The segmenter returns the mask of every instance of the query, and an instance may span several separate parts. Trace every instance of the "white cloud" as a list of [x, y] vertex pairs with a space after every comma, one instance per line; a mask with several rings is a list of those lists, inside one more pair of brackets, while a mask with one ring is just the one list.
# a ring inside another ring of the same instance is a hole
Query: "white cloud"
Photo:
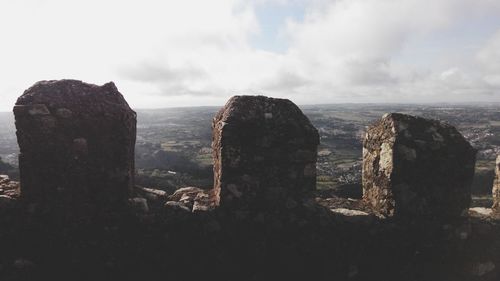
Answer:
[[[249, 81], [241, 78], [244, 73], [249, 77], [257, 76], [255, 62], [266, 57], [259, 55], [257, 60], [252, 58], [253, 52], [249, 47], [248, 36], [257, 30], [257, 23], [251, 7], [237, 0], [199, 1], [157, 1], [153, 0], [137, 1], [75, 1], [55, 0], [39, 1], [0, 1], [0, 30], [4, 38], [0, 47], [0, 76], [9, 78], [0, 87], [0, 91], [10, 105], [1, 104], [2, 110], [11, 107], [16, 97], [25, 89], [38, 80], [49, 79], [74, 78], [96, 83], [103, 83], [113, 79], [133, 105], [140, 107], [157, 106], [157, 103], [145, 103], [144, 95], [159, 95], [180, 96], [192, 93], [215, 95], [222, 89], [229, 89], [234, 85], [248, 85]], [[158, 106], [171, 105], [167, 102]]]
[[[398, 55], [413, 42], [426, 39], [453, 28], [464, 22], [476, 20], [480, 17], [489, 14], [500, 15], [500, 6], [495, 1], [461, 1], [443, 0], [425, 4], [417, 0], [339, 0], [325, 3], [310, 11], [303, 23], [289, 23], [288, 32], [293, 42], [288, 56], [295, 56], [297, 73], [303, 73], [303, 79], [309, 80], [312, 86], [311, 90], [319, 95], [334, 92], [325, 98], [333, 101], [342, 100], [375, 101], [421, 101], [423, 97], [428, 101], [447, 100], [450, 96], [458, 101], [467, 97], [455, 95], [463, 90], [473, 91], [476, 87], [479, 94], [488, 90], [480, 79], [476, 79], [473, 68], [470, 72], [461, 72], [460, 78], [455, 73], [453, 82], [435, 78], [444, 70], [431, 63], [422, 69], [415, 60], [409, 59], [410, 63], [402, 63], [398, 61]], [[492, 54], [500, 49], [495, 46], [484, 52], [487, 60], [491, 59]], [[466, 46], [450, 46], [450, 53]], [[423, 90], [435, 93], [435, 98], [421, 91]], [[449, 55], [442, 52], [443, 57]]]
[[477, 53], [477, 58], [481, 65], [486, 71], [500, 73], [500, 26], [499, 30], [490, 38], [482, 49]]
[[491, 86], [494, 90], [496, 94], [500, 94], [500, 28], [487, 42], [476, 55], [478, 61], [481, 68], [483, 77], [482, 78], [484, 82]]
[[[46, 0], [0, 1], [0, 76], [4, 78], [0, 84], [1, 110], [9, 110], [22, 91], [38, 80], [47, 79], [75, 78], [99, 84], [113, 79], [134, 107], [222, 104], [232, 94], [257, 93], [290, 98], [299, 103], [417, 101], [490, 100], [500, 87], [500, 30], [487, 41], [468, 33], [475, 46], [446, 45], [455, 30], [484, 18], [500, 18], [500, 2], [493, 0], [438, 0], [429, 2], [416, 0], [226, 0], [208, 1], [202, 0], [82, 1]], [[288, 50], [283, 54], [256, 49], [249, 38], [262, 32], [262, 24], [257, 21], [255, 5], [277, 4], [286, 5], [301, 1], [306, 7], [304, 20], [283, 22], [283, 34], [287, 35]], [[437, 52], [432, 57], [423, 55], [429, 50]], [[441, 44], [445, 47], [434, 48], [433, 44]]]

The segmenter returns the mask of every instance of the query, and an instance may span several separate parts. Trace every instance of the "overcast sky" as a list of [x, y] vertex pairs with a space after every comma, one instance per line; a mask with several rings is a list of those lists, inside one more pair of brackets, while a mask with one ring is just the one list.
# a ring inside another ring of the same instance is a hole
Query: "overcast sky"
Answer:
[[134, 109], [198, 105], [221, 105], [231, 96], [237, 94], [258, 94], [289, 98], [300, 104], [359, 102], [466, 102], [474, 101], [500, 102], [500, 0], [209, 0], [140, 0], [134, 1], [78, 0], [0, 0], [0, 111], [9, 111], [19, 95], [36, 81], [69, 78], [96, 84], [114, 81]]

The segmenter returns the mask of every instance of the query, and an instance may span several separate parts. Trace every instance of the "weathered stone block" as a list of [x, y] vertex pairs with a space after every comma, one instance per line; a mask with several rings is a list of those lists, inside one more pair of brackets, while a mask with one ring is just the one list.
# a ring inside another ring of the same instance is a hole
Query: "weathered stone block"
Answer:
[[287, 201], [299, 201], [316, 188], [316, 174], [317, 146], [319, 142], [318, 132], [297, 106], [289, 100], [270, 98], [262, 96], [233, 96], [218, 113], [213, 120], [214, 190], [221, 206], [228, 206], [240, 209], [253, 209], [285, 206]]
[[125, 202], [133, 187], [134, 181], [134, 150], [136, 134], [136, 115], [112, 82], [99, 86], [89, 84], [74, 80], [61, 80], [59, 81], [40, 81], [24, 92], [18, 99], [14, 108], [18, 141], [20, 149], [19, 162], [22, 191], [22, 198], [28, 202], [80, 206], [99, 206], [104, 207], [119, 202]]
[[492, 190], [493, 204], [492, 208], [494, 212], [499, 213], [500, 213], [500, 155], [496, 157], [495, 173], [495, 177]]
[[387, 216], [397, 215], [416, 216], [451, 217], [460, 215], [470, 205], [470, 189], [474, 173], [475, 159], [475, 151], [459, 132], [453, 126], [437, 121], [403, 114], [391, 113], [384, 116], [367, 130], [363, 144], [363, 199], [377, 211]]

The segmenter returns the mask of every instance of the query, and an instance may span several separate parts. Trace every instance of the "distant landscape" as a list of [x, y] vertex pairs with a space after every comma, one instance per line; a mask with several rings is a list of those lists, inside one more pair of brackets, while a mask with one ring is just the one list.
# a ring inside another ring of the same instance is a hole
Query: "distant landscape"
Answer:
[[[317, 176], [317, 185], [319, 192], [333, 193], [339, 196], [357, 198], [361, 196], [361, 177], [362, 143], [365, 127], [388, 112], [398, 112], [442, 120], [455, 126], [477, 150], [476, 172], [473, 185], [473, 206], [489, 206], [491, 202], [491, 190], [494, 173], [494, 163], [496, 155], [500, 153], [500, 105], [408, 105], [343, 104], [339, 105], [313, 105], [301, 106], [302, 110], [310, 119], [320, 133], [321, 143], [318, 149]], [[219, 107], [190, 107], [147, 110], [138, 110], [138, 126], [136, 150], [136, 165], [137, 173], [136, 184], [165, 190], [170, 193], [181, 187], [192, 186], [212, 188], [211, 121]], [[17, 161], [18, 148], [16, 140], [14, 120], [11, 112], [0, 113], [0, 173], [7, 173], [13, 178], [18, 178]]]

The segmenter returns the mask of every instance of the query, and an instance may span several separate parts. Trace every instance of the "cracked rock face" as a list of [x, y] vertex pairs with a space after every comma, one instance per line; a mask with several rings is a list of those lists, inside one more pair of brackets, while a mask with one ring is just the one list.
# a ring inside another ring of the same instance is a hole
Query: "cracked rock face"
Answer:
[[399, 215], [412, 216], [454, 217], [460, 215], [470, 204], [470, 188], [474, 174], [475, 158], [475, 151], [459, 132], [452, 126], [438, 121], [401, 114], [393, 113], [385, 115], [367, 130], [363, 144], [363, 199], [378, 212], [387, 216]]
[[136, 136], [136, 115], [112, 82], [99, 86], [75, 80], [60, 80], [58, 81], [41, 81], [29, 88], [18, 99], [14, 108], [18, 141], [20, 149], [19, 162], [23, 199], [33, 203], [66, 204], [75, 206], [90, 205], [98, 205], [102, 207], [118, 202], [125, 202], [131, 191], [134, 183], [134, 148]]
[[316, 188], [316, 174], [317, 146], [319, 142], [318, 132], [297, 106], [289, 100], [270, 98], [262, 96], [233, 96], [218, 113], [213, 120], [213, 140], [212, 144], [214, 160], [214, 191], [220, 205], [249, 210], [261, 208], [278, 207], [282, 204], [290, 206], [298, 205], [289, 202], [298, 202]]

